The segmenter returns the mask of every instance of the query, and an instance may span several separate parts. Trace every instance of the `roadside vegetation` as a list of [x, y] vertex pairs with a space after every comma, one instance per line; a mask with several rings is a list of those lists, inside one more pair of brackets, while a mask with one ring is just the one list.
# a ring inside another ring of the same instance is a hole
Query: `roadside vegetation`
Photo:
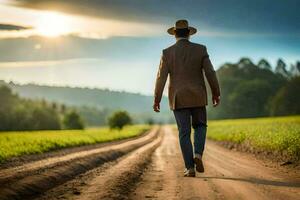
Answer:
[[225, 141], [232, 142], [238, 144], [244, 145], [248, 145], [258, 150], [270, 152], [279, 152], [284, 153], [296, 160], [300, 160], [300, 116], [291, 116], [287, 117], [274, 117], [264, 118], [246, 119], [224, 120], [213, 120], [208, 122], [208, 133], [207, 138], [218, 141]]
[[221, 66], [217, 71], [218, 76], [221, 89], [221, 103], [217, 109], [213, 109], [211, 105], [208, 110], [208, 115], [212, 119], [245, 118], [294, 115], [300, 115], [300, 108], [299, 104], [300, 100], [300, 62], [293, 64], [289, 67], [282, 59], [279, 59], [276, 65], [272, 66], [267, 60], [263, 59], [256, 63], [254, 63], [250, 58], [243, 58], [235, 63], [227, 63]]
[[62, 148], [78, 146], [99, 143], [128, 138], [140, 135], [151, 128], [147, 125], [133, 125], [131, 126], [126, 126], [121, 130], [112, 129], [107, 128], [103, 128], [80, 130], [39, 131], [30, 131], [8, 132], [0, 132], [0, 163], [10, 158], [24, 155], [42, 153]]

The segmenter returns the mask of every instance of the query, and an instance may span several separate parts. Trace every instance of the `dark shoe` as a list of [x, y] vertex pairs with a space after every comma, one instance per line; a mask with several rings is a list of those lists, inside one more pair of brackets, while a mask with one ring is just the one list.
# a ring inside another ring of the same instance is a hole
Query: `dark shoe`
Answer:
[[197, 172], [202, 173], [204, 172], [204, 167], [201, 156], [196, 156], [194, 159], [194, 163], [196, 164], [196, 168]]
[[184, 173], [184, 177], [195, 177], [195, 172], [194, 168], [189, 168], [191, 169], [185, 169]]

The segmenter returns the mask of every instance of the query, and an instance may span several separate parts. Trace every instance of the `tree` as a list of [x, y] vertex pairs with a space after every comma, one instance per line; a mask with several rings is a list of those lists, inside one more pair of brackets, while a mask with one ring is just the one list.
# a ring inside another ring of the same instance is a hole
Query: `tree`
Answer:
[[61, 113], [64, 114], [66, 110], [66, 105], [64, 104], [62, 104], [60, 110]]
[[300, 99], [300, 77], [298, 76], [299, 77], [292, 78], [286, 85], [281, 88], [272, 100], [270, 104], [270, 114], [273, 115], [285, 115], [300, 114], [300, 103], [299, 105]]
[[118, 111], [114, 113], [109, 117], [108, 121], [108, 125], [109, 123], [110, 128], [115, 129], [115, 128], [120, 130], [121, 129], [126, 125], [128, 125], [132, 123], [132, 120], [129, 114], [127, 113], [129, 112], [123, 111]]
[[[288, 80], [287, 78], [278, 73], [274, 73], [274, 71], [269, 69], [269, 64], [267, 60], [263, 59], [256, 66], [249, 58], [242, 58], [238, 63], [227, 63], [220, 67], [217, 72], [221, 89], [221, 104], [216, 108], [208, 107], [209, 116], [214, 119], [227, 118], [252, 117], [265, 116], [269, 114], [269, 102], [272, 98], [283, 85], [285, 85]], [[208, 92], [209, 88], [207, 88]]]
[[300, 63], [298, 60], [295, 65], [291, 65], [291, 67], [289, 73], [290, 73], [292, 77], [300, 76]]
[[54, 102], [53, 101], [51, 105], [53, 110], [57, 110], [57, 104]]
[[149, 125], [153, 125], [155, 123], [153, 119], [154, 118], [148, 118], [146, 121], [147, 124]]
[[4, 85], [1, 85], [0, 88], [0, 130], [2, 131], [6, 130], [10, 130], [10, 129], [12, 122], [11, 118], [12, 116], [14, 105], [15, 101], [16, 103], [17, 98], [16, 96], [12, 94], [12, 92], [9, 88]]
[[8, 87], [4, 85], [0, 85], [0, 111], [7, 109], [12, 109], [18, 98], [17, 95], [14, 95], [9, 87]]
[[35, 130], [57, 130], [61, 129], [61, 126], [59, 116], [55, 109], [49, 105], [46, 101], [36, 101], [27, 99], [23, 99], [13, 93], [9, 87], [2, 85], [0, 88], [0, 131], [12, 131]]
[[287, 71], [285, 62], [281, 59], [278, 59], [277, 64], [275, 69], [275, 73], [281, 74], [283, 76], [287, 78], [288, 76], [289, 78], [289, 72]]
[[262, 69], [271, 70], [272, 68], [268, 61], [264, 59], [262, 59], [257, 63], [259, 64], [257, 64], [260, 69]]
[[77, 112], [73, 110], [73, 111], [70, 112], [66, 114], [64, 118], [63, 123], [66, 129], [84, 129], [84, 124], [80, 116]]
[[251, 60], [252, 59], [247, 58], [243, 57], [245, 58], [241, 58], [237, 65], [238, 65], [239, 68], [244, 68], [246, 66], [255, 66]]
[[61, 129], [61, 126], [59, 118], [55, 110], [53, 110], [50, 106], [48, 107], [37, 107], [39, 106], [35, 107], [30, 115], [32, 120], [31, 119], [32, 126], [31, 130], [57, 130]]
[[230, 112], [232, 113], [232, 117], [255, 117], [268, 115], [267, 114], [265, 106], [271, 93], [272, 93], [271, 84], [270, 85], [267, 81], [259, 80], [251, 80], [249, 81], [244, 81], [240, 83], [235, 87], [234, 91], [230, 94], [229, 98]]

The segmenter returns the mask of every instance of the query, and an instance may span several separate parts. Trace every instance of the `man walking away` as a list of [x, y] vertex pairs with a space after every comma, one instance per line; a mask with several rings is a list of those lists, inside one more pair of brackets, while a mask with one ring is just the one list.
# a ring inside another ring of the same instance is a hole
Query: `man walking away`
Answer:
[[[168, 95], [170, 108], [173, 112], [176, 120], [179, 133], [179, 140], [185, 166], [184, 176], [195, 177], [195, 164], [197, 172], [204, 173], [204, 168], [202, 158], [205, 144], [207, 125], [206, 109], [207, 101], [207, 95], [203, 73], [204, 73], [210, 86], [212, 93], [212, 101], [214, 107], [218, 105], [220, 101], [220, 91], [218, 82], [215, 71], [212, 65], [207, 52], [206, 46], [190, 42], [189, 37], [198, 31], [194, 28], [189, 26], [187, 20], [179, 20], [175, 23], [175, 27], [168, 28], [168, 33], [175, 36], [176, 40], [175, 44], [163, 50], [161, 59], [156, 79], [153, 110], [156, 112], [160, 112], [160, 103], [167, 78], [169, 74], [169, 86]], [[194, 130], [194, 150], [190, 139], [191, 130], [191, 125]]]

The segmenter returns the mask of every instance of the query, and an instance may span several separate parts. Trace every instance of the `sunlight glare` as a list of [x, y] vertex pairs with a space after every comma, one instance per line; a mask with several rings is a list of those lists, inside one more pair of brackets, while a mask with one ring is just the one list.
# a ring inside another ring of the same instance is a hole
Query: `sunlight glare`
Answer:
[[40, 35], [48, 37], [55, 37], [70, 33], [70, 29], [68, 21], [69, 21], [68, 17], [67, 17], [62, 14], [55, 12], [46, 12], [46, 13], [41, 16], [41, 17], [38, 21], [36, 28], [37, 33]]

